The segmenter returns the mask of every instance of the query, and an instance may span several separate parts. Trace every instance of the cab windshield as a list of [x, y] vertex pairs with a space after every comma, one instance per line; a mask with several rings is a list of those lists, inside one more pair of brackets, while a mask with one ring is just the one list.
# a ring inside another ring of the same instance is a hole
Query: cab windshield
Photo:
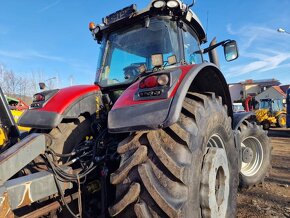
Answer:
[[129, 27], [110, 33], [104, 41], [101, 47], [101, 58], [98, 69], [98, 74], [96, 80], [97, 83], [104, 87], [108, 86], [132, 83], [144, 70], [149, 71], [153, 69], [151, 62], [151, 55], [156, 54], [162, 54], [165, 62], [169, 56], [175, 55], [178, 63], [180, 62], [180, 53], [178, 35], [178, 31], [176, 22], [170, 20], [158, 18], [152, 18], [148, 27], [145, 27], [144, 21]]
[[274, 112], [275, 112], [279, 111], [283, 109], [283, 103], [281, 99], [277, 99], [273, 100], [269, 99], [270, 100], [261, 100], [260, 105], [260, 109], [268, 109]]

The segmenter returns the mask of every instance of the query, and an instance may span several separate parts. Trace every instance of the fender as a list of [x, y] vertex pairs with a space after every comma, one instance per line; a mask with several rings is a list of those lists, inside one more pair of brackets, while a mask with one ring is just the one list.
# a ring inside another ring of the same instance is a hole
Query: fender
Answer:
[[253, 112], [236, 112], [238, 113], [233, 113], [233, 129], [235, 141], [236, 148], [239, 150], [239, 154], [240, 158], [238, 158], [238, 161], [239, 169], [241, 169], [242, 163], [242, 152], [241, 141], [239, 128], [243, 121], [251, 117], [251, 116], [255, 116], [255, 113]]
[[18, 124], [22, 126], [40, 129], [50, 129], [54, 128], [64, 119], [71, 119], [78, 118], [81, 114], [88, 113], [91, 115], [96, 112], [96, 97], [100, 91], [100, 87], [96, 85], [80, 85], [78, 86], [74, 86], [61, 89], [57, 92], [46, 102], [45, 102], [41, 108], [27, 110], [20, 118]]
[[[119, 98], [109, 113], [108, 122], [108, 127], [110, 132], [120, 132], [143, 131], [167, 127], [178, 121], [181, 111], [184, 99], [188, 90], [203, 92], [214, 92], [223, 99], [223, 103], [228, 106], [228, 112], [229, 116], [233, 117], [230, 94], [228, 88], [228, 86], [220, 70], [213, 63], [203, 63], [199, 65], [191, 65], [179, 67], [180, 74], [177, 82], [173, 84], [174, 86], [168, 98], [167, 99], [134, 101], [134, 96], [138, 90], [140, 80], [138, 81], [128, 88]], [[176, 73], [176, 69], [171, 69], [172, 73]]]
[[285, 115], [287, 114], [286, 111], [278, 111], [275, 115], [275, 117], [277, 117], [282, 114], [286, 114]]
[[255, 113], [253, 112], [239, 112], [237, 113], [233, 113], [233, 129], [234, 131], [238, 130], [238, 129], [244, 120], [245, 120], [251, 117], [251, 116], [255, 116]]

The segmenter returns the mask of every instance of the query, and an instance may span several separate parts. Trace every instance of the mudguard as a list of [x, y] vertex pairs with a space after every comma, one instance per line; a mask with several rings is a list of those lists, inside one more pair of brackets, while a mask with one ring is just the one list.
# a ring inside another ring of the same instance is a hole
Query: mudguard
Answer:
[[55, 127], [64, 119], [71, 119], [78, 118], [82, 114], [87, 113], [92, 114], [96, 112], [96, 97], [100, 91], [100, 87], [96, 85], [82, 85], [78, 86], [74, 86], [66, 88], [61, 89], [53, 96], [46, 102], [44, 103], [43, 107], [35, 109], [30, 109], [25, 112], [19, 119], [18, 124], [22, 126], [40, 129], [50, 129]]
[[251, 117], [251, 116], [255, 116], [255, 113], [253, 112], [240, 112], [236, 113], [233, 113], [233, 130], [238, 130], [239, 126], [241, 125], [243, 121]]
[[223, 103], [228, 106], [228, 114], [232, 117], [233, 115], [230, 95], [227, 84], [220, 70], [213, 63], [205, 63], [198, 65], [181, 66], [178, 70], [176, 68], [171, 70], [174, 73], [179, 70], [180, 74], [178, 80], [173, 86], [167, 99], [135, 101], [134, 96], [138, 90], [140, 80], [138, 81], [128, 88], [119, 98], [109, 113], [108, 122], [108, 127], [110, 132], [122, 132], [143, 131], [167, 127], [177, 122], [180, 115], [184, 99], [188, 90], [203, 92], [214, 92], [223, 98]]

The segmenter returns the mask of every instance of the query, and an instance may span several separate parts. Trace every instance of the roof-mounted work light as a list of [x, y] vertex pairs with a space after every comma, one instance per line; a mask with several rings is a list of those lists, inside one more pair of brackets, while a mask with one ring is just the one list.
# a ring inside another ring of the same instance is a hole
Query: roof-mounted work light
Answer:
[[161, 0], [156, 0], [158, 1], [154, 1], [152, 4], [153, 7], [157, 9], [163, 8], [166, 4], [165, 1]]
[[167, 7], [172, 8], [176, 8], [180, 6], [180, 2], [176, 0], [169, 0], [167, 3]]

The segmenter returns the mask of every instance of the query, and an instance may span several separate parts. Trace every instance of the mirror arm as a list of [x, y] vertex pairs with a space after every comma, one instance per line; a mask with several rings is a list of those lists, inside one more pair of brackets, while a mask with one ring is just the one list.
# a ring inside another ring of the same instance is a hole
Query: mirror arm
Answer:
[[193, 0], [192, 4], [188, 5], [188, 8], [190, 8], [195, 5], [195, 0]]
[[223, 45], [231, 41], [230, 39], [227, 40], [225, 40], [214, 45], [202, 50], [202, 51], [203, 54], [207, 53], [212, 50], [221, 45], [225, 46]]

